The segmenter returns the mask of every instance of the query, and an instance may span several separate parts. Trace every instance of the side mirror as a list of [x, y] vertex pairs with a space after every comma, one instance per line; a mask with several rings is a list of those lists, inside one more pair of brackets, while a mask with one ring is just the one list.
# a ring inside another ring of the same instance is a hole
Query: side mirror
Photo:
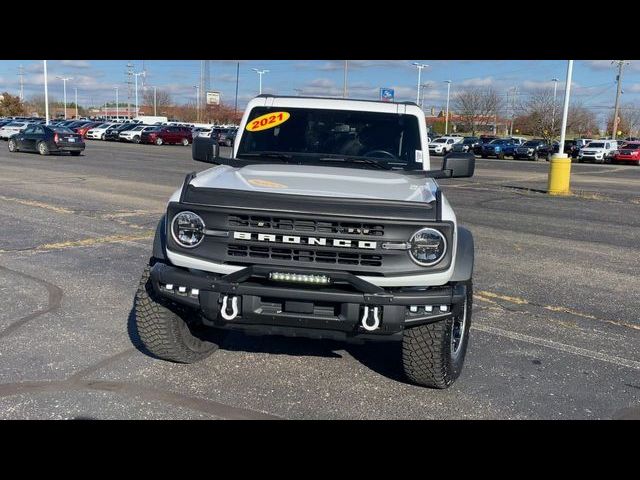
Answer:
[[197, 136], [193, 138], [192, 145], [192, 158], [197, 161], [216, 164], [216, 160], [219, 156], [219, 146], [216, 140], [211, 138]]
[[475, 155], [471, 153], [451, 153], [445, 156], [442, 165], [442, 170], [445, 171], [447, 170], [451, 172], [450, 175], [451, 178], [464, 178], [473, 176], [475, 168]]

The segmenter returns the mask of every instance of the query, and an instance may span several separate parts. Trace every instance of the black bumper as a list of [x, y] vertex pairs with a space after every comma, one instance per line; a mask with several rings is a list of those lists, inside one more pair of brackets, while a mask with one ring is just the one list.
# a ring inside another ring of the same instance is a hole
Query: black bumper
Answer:
[[[404, 329], [445, 319], [461, 310], [466, 294], [466, 286], [462, 283], [438, 287], [407, 289], [385, 289], [364, 281], [354, 275], [343, 272], [252, 266], [226, 276], [200, 271], [192, 271], [157, 262], [151, 270], [151, 279], [155, 292], [164, 298], [200, 311], [204, 325], [221, 328], [243, 330], [249, 333], [282, 335], [343, 340], [400, 340]], [[269, 273], [275, 270], [285, 273], [308, 274], [322, 274], [331, 277], [331, 284], [324, 286], [297, 285], [269, 280]], [[373, 331], [366, 330], [361, 323], [366, 306], [371, 319], [375, 308], [381, 324]], [[233, 313], [231, 306], [233, 298], [237, 298], [237, 316], [231, 320], [224, 320], [221, 309], [226, 296], [227, 316]]]

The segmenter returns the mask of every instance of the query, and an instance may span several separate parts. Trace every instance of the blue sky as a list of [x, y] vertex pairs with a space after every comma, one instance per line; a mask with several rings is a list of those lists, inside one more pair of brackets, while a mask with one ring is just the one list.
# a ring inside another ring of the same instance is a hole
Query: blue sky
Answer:
[[[506, 95], [509, 89], [517, 86], [522, 97], [539, 88], [553, 88], [552, 78], [559, 78], [558, 93], [563, 93], [567, 61], [503, 60], [499, 61], [415, 60], [349, 60], [349, 95], [355, 98], [377, 98], [380, 86], [394, 88], [397, 101], [416, 100], [417, 70], [411, 63], [418, 62], [430, 65], [422, 71], [422, 82], [431, 85], [424, 89], [424, 107], [441, 109], [446, 97], [446, 80], [452, 80], [452, 94], [459, 88], [491, 85]], [[239, 109], [243, 108], [247, 101], [258, 93], [258, 76], [251, 68], [270, 70], [263, 77], [263, 93], [342, 96], [344, 60], [240, 60]], [[68, 99], [72, 100], [74, 87], [78, 88], [80, 105], [98, 104], [116, 99], [114, 87], [119, 86], [120, 101], [126, 101], [125, 71], [128, 60], [53, 60], [48, 62], [50, 96], [62, 100], [62, 81], [54, 79], [59, 75], [74, 77], [67, 84]], [[574, 63], [572, 101], [578, 101], [602, 115], [611, 111], [614, 102], [616, 69], [609, 60], [579, 60]], [[147, 72], [146, 83], [171, 92], [175, 101], [182, 103], [195, 97], [194, 85], [199, 82], [200, 62], [196, 60], [145, 60], [144, 65]], [[19, 92], [18, 66], [24, 65], [25, 97], [43, 93], [42, 61], [26, 60], [0, 61], [0, 90], [15, 94]], [[233, 105], [235, 93], [236, 60], [211, 60], [212, 89], [220, 91], [223, 102]], [[624, 73], [622, 102], [640, 104], [640, 61], [632, 61]], [[131, 60], [138, 72], [142, 69], [143, 61]]]

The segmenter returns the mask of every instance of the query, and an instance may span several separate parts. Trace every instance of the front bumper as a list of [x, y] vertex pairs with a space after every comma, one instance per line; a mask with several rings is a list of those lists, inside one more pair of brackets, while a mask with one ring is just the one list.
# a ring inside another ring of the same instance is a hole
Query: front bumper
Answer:
[[[459, 312], [466, 297], [466, 284], [458, 284], [436, 287], [383, 289], [346, 272], [283, 268], [254, 265], [228, 275], [222, 275], [180, 268], [163, 263], [156, 263], [151, 270], [151, 280], [156, 295], [199, 311], [205, 325], [226, 329], [244, 330], [249, 333], [274, 334], [353, 341], [372, 340], [400, 340], [404, 329], [445, 319]], [[299, 285], [269, 280], [269, 273], [274, 271], [301, 274], [321, 274], [331, 277], [331, 286]], [[366, 311], [370, 312], [367, 320], [372, 324], [374, 314], [379, 320], [379, 327], [369, 331], [361, 324]], [[234, 297], [237, 307], [235, 316], [232, 306]], [[223, 313], [223, 303], [227, 306]]]

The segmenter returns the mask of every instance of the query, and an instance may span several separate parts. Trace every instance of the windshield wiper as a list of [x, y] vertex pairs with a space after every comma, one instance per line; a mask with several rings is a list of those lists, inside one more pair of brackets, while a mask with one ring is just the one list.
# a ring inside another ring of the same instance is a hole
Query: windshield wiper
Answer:
[[[284, 163], [309, 164], [316, 162], [338, 162], [355, 164], [359, 163], [374, 166], [380, 169], [391, 170], [392, 168], [387, 162], [381, 159], [375, 160], [369, 157], [324, 153], [298, 152], [292, 152], [294, 153], [276, 151], [260, 151], [256, 152], [239, 153], [236, 158], [269, 158], [282, 160]], [[296, 157], [309, 157], [309, 161], [304, 161], [296, 160]]]
[[343, 156], [338, 155], [334, 156], [323, 156], [318, 158], [318, 160], [323, 161], [335, 162], [354, 163], [362, 163], [374, 166], [380, 169], [391, 170], [391, 167], [386, 162], [382, 161], [377, 161], [367, 157], [347, 156]]
[[263, 151], [261, 152], [241, 153], [236, 156], [240, 158], [245, 157], [274, 158], [284, 160], [294, 160], [294, 155], [287, 153], [283, 152], [267, 151]]

